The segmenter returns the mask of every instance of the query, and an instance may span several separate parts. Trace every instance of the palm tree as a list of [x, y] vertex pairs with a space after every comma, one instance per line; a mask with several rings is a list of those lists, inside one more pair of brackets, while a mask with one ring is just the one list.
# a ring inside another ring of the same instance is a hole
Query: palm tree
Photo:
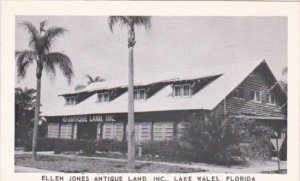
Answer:
[[133, 97], [134, 89], [134, 83], [133, 54], [133, 48], [136, 42], [135, 39], [135, 27], [143, 26], [146, 30], [151, 28], [151, 16], [110, 16], [108, 20], [109, 27], [112, 32], [113, 32], [113, 28], [115, 24], [119, 24], [121, 27], [125, 26], [128, 30], [128, 38], [129, 58], [129, 62], [128, 67], [129, 65], [128, 80], [128, 139], [127, 137], [128, 143], [128, 167], [131, 168], [135, 168], [135, 142], [134, 119], [134, 101]]
[[37, 152], [37, 144], [38, 128], [40, 108], [41, 90], [41, 81], [43, 70], [54, 75], [55, 77], [56, 70], [56, 66], [61, 70], [63, 74], [67, 79], [69, 84], [70, 84], [73, 74], [72, 62], [68, 56], [60, 52], [50, 52], [51, 48], [58, 36], [63, 35], [66, 31], [66, 29], [59, 27], [53, 26], [46, 29], [46, 21], [41, 21], [38, 28], [31, 23], [27, 21], [23, 21], [20, 25], [24, 27], [27, 31], [30, 37], [29, 44], [30, 50], [16, 51], [16, 57], [17, 75], [20, 79], [25, 78], [29, 65], [35, 63], [36, 67], [36, 100], [34, 122], [33, 140], [32, 149], [32, 156], [33, 160], [37, 160], [36, 150]]
[[[89, 85], [95, 82], [102, 82], [106, 80], [104, 79], [99, 76], [94, 77], [94, 78], [90, 75], [86, 74], [85, 76], [88, 78], [87, 85]], [[86, 85], [77, 85], [75, 88], [75, 90], [80, 90], [86, 87]]]

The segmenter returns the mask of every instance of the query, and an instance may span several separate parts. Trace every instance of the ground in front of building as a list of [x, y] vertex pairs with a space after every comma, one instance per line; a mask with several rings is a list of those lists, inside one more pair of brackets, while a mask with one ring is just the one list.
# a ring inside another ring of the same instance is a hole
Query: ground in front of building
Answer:
[[165, 173], [178, 173], [201, 172], [206, 171], [202, 169], [191, 168], [187, 168], [175, 166], [170, 166], [152, 163], [137, 163], [137, 168], [133, 170], [127, 168], [126, 162], [122, 161], [113, 160], [108, 160], [88, 159], [80, 157], [66, 157], [54, 156], [40, 155], [37, 162], [32, 160], [31, 155], [25, 154], [15, 155], [15, 165], [35, 168], [70, 173], [127, 173], [131, 172], [146, 173], [156, 173], [160, 172]]
[[18, 172], [37, 172], [33, 170], [31, 171], [27, 167], [52, 171], [71, 173], [185, 173], [200, 172], [223, 173], [275, 173], [286, 174], [286, 162], [281, 162], [281, 171], [277, 173], [277, 162], [273, 161], [251, 161], [248, 166], [233, 166], [229, 167], [210, 164], [200, 163], [195, 163], [185, 164], [165, 162], [137, 161], [137, 168], [133, 170], [128, 169], [126, 163], [126, 159], [98, 158], [90, 158], [82, 156], [68, 155], [55, 155], [47, 153], [48, 154], [39, 154], [39, 158], [38, 161], [32, 161], [30, 153], [19, 153], [15, 155], [15, 165], [18, 166], [26, 167], [25, 171], [23, 169]]

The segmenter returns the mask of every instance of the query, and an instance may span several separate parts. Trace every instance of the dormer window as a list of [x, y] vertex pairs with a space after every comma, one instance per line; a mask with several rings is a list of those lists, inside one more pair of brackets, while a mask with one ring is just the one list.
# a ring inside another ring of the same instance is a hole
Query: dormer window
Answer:
[[251, 99], [252, 101], [257, 102], [261, 102], [261, 92], [259, 91], [251, 91], [250, 93]]
[[70, 96], [72, 97], [67, 97], [65, 98], [66, 104], [67, 105], [75, 105], [76, 103], [75, 96]]
[[185, 84], [184, 86], [183, 84], [183, 96], [187, 96], [187, 97], [191, 95], [190, 92], [191, 92], [190, 89], [190, 85], [189, 84]]
[[267, 103], [272, 105], [276, 105], [275, 98], [274, 94], [269, 94], [268, 97]]
[[146, 93], [145, 89], [135, 89], [134, 92], [134, 99], [137, 100], [145, 100], [146, 98]]
[[191, 95], [191, 88], [190, 84], [184, 84], [182, 85], [174, 85], [173, 90], [173, 96], [176, 97], [190, 97]]
[[240, 98], [244, 98], [244, 89], [240, 88], [235, 89], [232, 93], [232, 96], [235, 97]]
[[105, 93], [98, 93], [98, 101], [101, 102], [109, 102], [109, 93], [107, 92], [103, 92]]
[[175, 85], [174, 88], [174, 96], [176, 97], [180, 97], [181, 95], [181, 85]]

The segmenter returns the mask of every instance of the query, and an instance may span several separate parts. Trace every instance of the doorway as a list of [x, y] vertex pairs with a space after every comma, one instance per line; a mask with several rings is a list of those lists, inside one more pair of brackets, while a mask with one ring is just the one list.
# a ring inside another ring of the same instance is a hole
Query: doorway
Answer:
[[92, 140], [96, 140], [97, 136], [97, 123], [78, 123], [77, 138], [79, 139]]

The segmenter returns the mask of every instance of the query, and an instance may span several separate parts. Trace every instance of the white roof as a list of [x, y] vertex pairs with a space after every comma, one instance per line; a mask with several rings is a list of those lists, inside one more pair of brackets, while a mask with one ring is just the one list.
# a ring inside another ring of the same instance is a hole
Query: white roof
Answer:
[[[259, 65], [265, 61], [259, 60], [260, 61], [234, 62], [227, 64], [208, 68], [202, 67], [200, 71], [196, 73], [192, 72], [188, 75], [183, 75], [180, 77], [173, 78], [163, 77], [159, 80], [150, 80], [135, 81], [135, 85], [145, 85], [157, 82], [166, 81], [188, 80], [211, 76], [214, 75], [221, 75], [221, 76], [190, 97], [176, 98], [172, 97], [172, 87], [168, 85], [157, 92], [145, 101], [135, 101], [135, 112], [148, 112], [161, 111], [184, 110], [192, 110], [201, 109], [212, 110], [233, 90]], [[75, 105], [56, 105], [55, 107], [46, 110], [42, 112], [42, 116], [66, 116], [73, 115], [96, 114], [127, 113], [128, 98], [127, 100], [128, 93], [126, 92], [108, 103], [101, 103], [97, 102], [97, 95], [95, 94], [83, 101]], [[117, 87], [127, 87], [127, 80], [109, 81], [95, 83], [91, 84], [79, 92], [85, 91], [87, 92], [104, 89], [109, 89]]]

